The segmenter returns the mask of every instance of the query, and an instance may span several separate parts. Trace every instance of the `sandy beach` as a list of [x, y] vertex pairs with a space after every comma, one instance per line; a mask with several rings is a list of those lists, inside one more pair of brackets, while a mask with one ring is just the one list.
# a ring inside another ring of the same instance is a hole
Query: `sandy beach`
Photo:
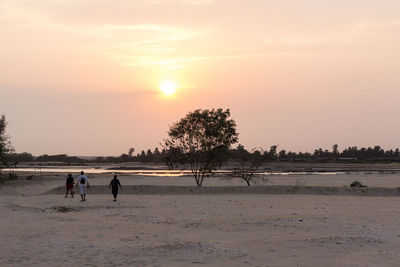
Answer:
[[[400, 55], [400, 0], [374, 1], [158, 0], [0, 0], [0, 267], [151, 266], [234, 266], [331, 267], [400, 266]], [[66, 191], [75, 190], [75, 197], [65, 197]]]
[[[0, 266], [73, 266], [77, 265], [98, 266], [184, 266], [193, 265], [228, 266], [397, 266], [400, 255], [399, 223], [400, 219], [400, 196], [367, 196], [308, 194], [251, 194], [247, 193], [227, 194], [166, 194], [161, 191], [148, 194], [138, 192], [133, 194], [135, 186], [158, 186], [159, 190], [164, 186], [194, 186], [192, 177], [148, 177], [127, 175], [119, 177], [127, 192], [122, 190], [117, 202], [113, 202], [111, 193], [101, 192], [110, 179], [110, 175], [93, 175], [88, 177], [93, 187], [89, 189], [86, 202], [79, 202], [79, 197], [64, 199], [63, 191], [56, 188], [64, 184], [64, 174], [48, 174], [39, 179], [30, 181], [22, 180], [10, 181], [0, 185], [1, 206], [0, 233], [2, 240], [0, 244]], [[301, 177], [306, 186], [345, 186], [354, 176], [344, 175], [331, 178], [306, 175]], [[397, 188], [398, 174], [385, 175], [359, 175], [357, 179], [379, 187]], [[219, 178], [209, 178], [204, 184], [211, 187], [245, 187], [236, 180], [227, 181]], [[294, 185], [299, 177], [286, 178], [279, 180], [270, 179], [269, 186]]]

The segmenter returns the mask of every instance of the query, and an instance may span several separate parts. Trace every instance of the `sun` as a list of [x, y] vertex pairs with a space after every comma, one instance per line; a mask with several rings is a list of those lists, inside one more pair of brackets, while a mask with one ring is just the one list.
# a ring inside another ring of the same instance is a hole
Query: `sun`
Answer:
[[159, 86], [161, 91], [164, 95], [169, 96], [173, 95], [176, 91], [178, 87], [177, 83], [174, 82], [169, 80], [165, 80], [161, 82]]

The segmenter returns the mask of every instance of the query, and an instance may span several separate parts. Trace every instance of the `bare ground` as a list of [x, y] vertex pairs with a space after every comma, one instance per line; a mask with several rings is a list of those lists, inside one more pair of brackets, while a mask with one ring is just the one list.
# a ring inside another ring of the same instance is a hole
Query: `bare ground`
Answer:
[[[400, 198], [381, 196], [359, 196], [267, 194], [183, 194], [171, 195], [159, 194], [145, 195], [121, 194], [117, 202], [112, 202], [112, 195], [88, 193], [88, 201], [81, 203], [78, 197], [65, 199], [61, 194], [43, 194], [63, 183], [63, 176], [48, 176], [39, 181], [11, 181], [0, 186], [0, 237], [0, 266], [72, 266], [77, 265], [100, 266], [171, 266], [205, 265], [216, 266], [397, 266], [400, 259]], [[190, 178], [175, 179], [155, 177], [149, 178], [121, 176], [122, 185], [187, 185], [194, 183]], [[93, 185], [98, 186], [106, 184], [110, 178], [106, 176], [89, 177]], [[228, 182], [217, 179], [205, 181], [210, 186], [225, 186]], [[379, 185], [379, 177], [369, 177], [365, 179]], [[391, 188], [397, 187], [395, 177], [389, 177], [390, 182]], [[233, 182], [232, 186], [239, 185]]]

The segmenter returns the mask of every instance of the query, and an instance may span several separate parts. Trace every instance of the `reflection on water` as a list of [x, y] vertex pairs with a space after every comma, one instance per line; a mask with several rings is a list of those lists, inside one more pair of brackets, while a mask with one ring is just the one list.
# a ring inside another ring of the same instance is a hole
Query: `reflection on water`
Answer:
[[7, 171], [35, 173], [41, 172], [42, 173], [79, 173], [83, 171], [88, 174], [105, 174], [122, 173], [139, 175], [144, 176], [165, 176], [167, 177], [172, 176], [183, 176], [191, 174], [191, 172], [186, 170], [182, 171], [158, 170], [111, 170], [103, 168], [79, 168], [74, 167], [68, 168], [51, 168], [43, 167], [41, 168], [22, 168], [4, 169], [2, 170]]
[[[104, 168], [78, 168], [74, 167], [68, 168], [69, 167], [58, 168], [44, 167], [40, 168], [24, 168], [2, 169], [5, 171], [23, 172], [32, 173], [79, 173], [82, 171], [89, 174], [107, 174], [120, 173], [144, 176], [174, 177], [178, 177], [192, 175], [190, 170], [169, 171], [171, 170], [111, 170]], [[294, 175], [333, 175], [342, 174], [342, 172], [260, 172], [259, 175], [263, 175], [267, 176], [274, 175], [281, 175], [285, 176]], [[227, 174], [231, 172], [226, 170], [221, 170], [215, 173], [218, 174]]]

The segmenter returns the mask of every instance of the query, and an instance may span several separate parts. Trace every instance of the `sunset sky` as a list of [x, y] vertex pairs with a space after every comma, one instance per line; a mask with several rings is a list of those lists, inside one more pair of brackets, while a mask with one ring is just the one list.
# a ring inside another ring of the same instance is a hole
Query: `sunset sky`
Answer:
[[[247, 148], [279, 145], [279, 150], [310, 151], [319, 147], [330, 149], [336, 142], [341, 150], [349, 145], [364, 146], [380, 145], [386, 149], [400, 146], [400, 0], [340, 0], [332, 1], [310, 0], [248, 0], [25, 0], [0, 0], [0, 114], [5, 114], [9, 122], [8, 132], [17, 152], [29, 152], [35, 155], [67, 153], [71, 155], [120, 155], [133, 146], [137, 151], [158, 147], [171, 124], [197, 108], [230, 108], [233, 119], [237, 122], [240, 142]], [[168, 96], [158, 86], [163, 83], [176, 84], [176, 91]]]

